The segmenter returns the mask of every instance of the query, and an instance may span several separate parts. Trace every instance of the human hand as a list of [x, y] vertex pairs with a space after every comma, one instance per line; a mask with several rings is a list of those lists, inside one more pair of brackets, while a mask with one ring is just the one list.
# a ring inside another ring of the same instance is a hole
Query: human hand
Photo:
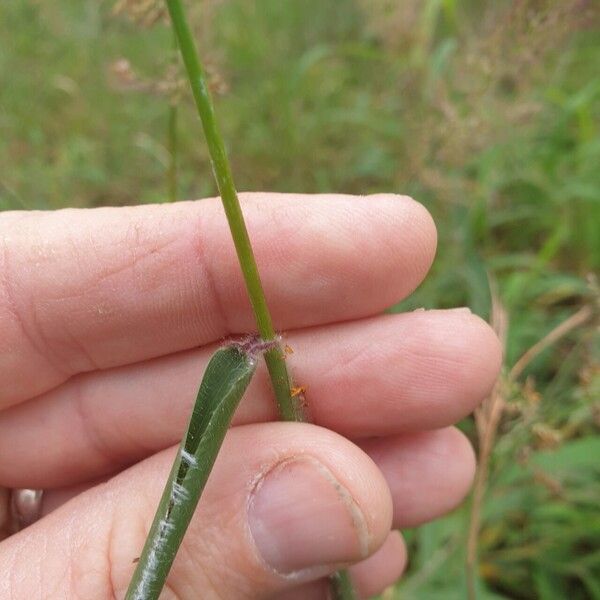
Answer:
[[[469, 413], [488, 393], [499, 371], [501, 350], [491, 328], [467, 310], [426, 311], [382, 316], [383, 309], [409, 294], [424, 277], [435, 255], [436, 231], [427, 211], [409, 198], [387, 195], [365, 197], [241, 194], [242, 204], [274, 321], [295, 353], [287, 357], [296, 383], [306, 386], [306, 399], [313, 424], [279, 423], [265, 367], [260, 367], [241, 404], [167, 582], [164, 598], [264, 598], [316, 600], [327, 597], [325, 576], [346, 563], [362, 596], [376, 594], [402, 574], [406, 558], [401, 536], [390, 529], [408, 527], [436, 518], [456, 506], [469, 488], [475, 468], [468, 440], [450, 425]], [[3, 213], [0, 217], [3, 256], [0, 300], [0, 487], [44, 489], [41, 519], [0, 543], [0, 599], [122, 598], [139, 555], [193, 403], [206, 361], [224, 337], [250, 332], [256, 328], [225, 219], [218, 199], [128, 208]], [[0, 520], [6, 517], [6, 492], [0, 492]]]

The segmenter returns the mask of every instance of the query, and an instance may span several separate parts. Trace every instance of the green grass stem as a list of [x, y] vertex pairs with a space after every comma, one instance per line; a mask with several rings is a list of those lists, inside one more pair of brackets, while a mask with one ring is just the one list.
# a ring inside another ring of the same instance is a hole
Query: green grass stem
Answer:
[[[217, 125], [214, 109], [205, 74], [199, 59], [193, 36], [181, 0], [166, 0], [173, 27], [189, 80], [194, 98], [204, 131], [211, 159], [213, 171], [230, 228], [261, 338], [266, 341], [273, 341], [277, 339], [255, 259], [239, 201], [225, 147]], [[291, 381], [281, 348], [278, 344], [265, 353], [265, 359], [273, 387], [281, 418], [288, 421], [304, 421], [304, 415], [300, 400], [291, 394]], [[342, 587], [333, 585], [335, 598], [342, 600], [351, 600], [356, 597], [347, 574], [343, 572], [335, 576], [347, 584]]]
[[[261, 338], [266, 341], [276, 340], [276, 334], [266, 300], [232, 175], [224, 144], [217, 125], [212, 101], [205, 74], [199, 59], [192, 33], [180, 0], [167, 0], [167, 5], [199, 115], [201, 120], [208, 147], [214, 174], [231, 232]], [[282, 419], [290, 421], [303, 420], [300, 403], [291, 394], [291, 383], [281, 349], [278, 345], [264, 355], [272, 383]]]

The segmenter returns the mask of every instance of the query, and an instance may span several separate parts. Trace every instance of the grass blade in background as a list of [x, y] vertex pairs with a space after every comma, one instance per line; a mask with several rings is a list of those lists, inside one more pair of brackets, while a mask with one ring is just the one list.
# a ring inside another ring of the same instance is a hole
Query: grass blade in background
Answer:
[[143, 550], [126, 595], [126, 600], [153, 600], [159, 597], [177, 552], [205, 485], [233, 415], [255, 371], [256, 359], [252, 352], [239, 345], [232, 345], [217, 350], [209, 362], [200, 386], [188, 428], [176, 458]]

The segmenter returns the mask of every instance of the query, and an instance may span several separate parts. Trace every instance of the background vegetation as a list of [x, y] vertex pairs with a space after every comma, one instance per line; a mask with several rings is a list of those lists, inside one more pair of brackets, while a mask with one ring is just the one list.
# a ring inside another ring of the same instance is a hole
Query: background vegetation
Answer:
[[[206, 0], [193, 3], [199, 40], [212, 66], [219, 115], [240, 189], [310, 192], [337, 191], [356, 193], [395, 191], [413, 195], [427, 206], [438, 222], [440, 243], [433, 274], [412, 298], [391, 310], [466, 304], [493, 323], [506, 338], [506, 375], [482, 412], [462, 424], [477, 446], [490, 447], [489, 473], [481, 475], [481, 522], [476, 539], [480, 565], [470, 572], [478, 598], [600, 599], [600, 375], [596, 323], [600, 253], [600, 5], [592, 0]], [[112, 3], [95, 0], [5, 0], [0, 7], [0, 208], [10, 209], [160, 202], [167, 198], [167, 98], [172, 41], [168, 27], [140, 28], [111, 14]], [[444, 519], [405, 533], [411, 547], [411, 565], [406, 577], [386, 598], [450, 600], [467, 596], [465, 564], [472, 507], [470, 503]], [[201, 132], [186, 93], [180, 101], [180, 196], [201, 197], [215, 193]], [[533, 346], [523, 372], [508, 374], [521, 355]], [[577, 317], [560, 330], [554, 329], [575, 313]]]

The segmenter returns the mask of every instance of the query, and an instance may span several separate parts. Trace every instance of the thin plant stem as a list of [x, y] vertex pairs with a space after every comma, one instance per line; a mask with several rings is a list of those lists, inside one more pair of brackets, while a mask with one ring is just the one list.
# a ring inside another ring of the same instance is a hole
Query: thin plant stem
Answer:
[[544, 337], [525, 352], [518, 360], [512, 368], [509, 375], [511, 380], [516, 380], [533, 359], [556, 341], [587, 322], [593, 315], [593, 309], [589, 306], [584, 306], [570, 317], [560, 324]]
[[[166, 0], [169, 13], [207, 142], [213, 170], [240, 264], [261, 338], [266, 341], [276, 341], [277, 337], [267, 304], [258, 269], [241, 209], [225, 147], [217, 125], [213, 104], [203, 68], [200, 62], [192, 33], [181, 0]], [[304, 421], [305, 417], [300, 396], [293, 396], [291, 389], [291, 381], [280, 344], [265, 352], [265, 360], [272, 383], [281, 419], [288, 421]], [[356, 597], [348, 574], [342, 571], [334, 576], [347, 583], [339, 592], [334, 589], [334, 600], [352, 600]]]
[[[263, 340], [271, 341], [277, 338], [268, 307], [234, 183], [224, 144], [217, 125], [213, 106], [204, 71], [200, 62], [191, 30], [189, 26], [181, 0], [166, 0], [167, 5], [199, 115], [202, 123], [210, 155], [213, 171], [227, 218], [257, 324], [258, 331]], [[298, 399], [291, 395], [291, 383], [281, 348], [277, 346], [265, 354], [265, 359], [274, 390], [281, 418], [288, 421], [304, 420], [302, 408]]]
[[[473, 490], [467, 535], [466, 552], [466, 572], [467, 594], [468, 600], [476, 600], [478, 558], [478, 541], [480, 529], [481, 511], [487, 480], [491, 455], [493, 451], [497, 430], [504, 408], [505, 385], [501, 377], [496, 382], [489, 397], [485, 399], [481, 406], [475, 410], [475, 415], [479, 447], [478, 466]], [[504, 353], [508, 329], [508, 314], [496, 291], [495, 281], [489, 278], [492, 307], [491, 324], [499, 339]]]
[[[479, 442], [479, 461], [473, 490], [467, 537], [466, 568], [467, 592], [467, 600], [476, 600], [477, 594], [478, 543], [481, 526], [481, 514], [496, 436], [505, 405], [506, 392], [522, 374], [531, 361], [546, 349], [575, 329], [582, 326], [593, 317], [594, 312], [590, 306], [585, 306], [561, 323], [525, 352], [516, 362], [505, 377], [501, 377], [497, 382], [490, 396], [475, 413]], [[492, 285], [492, 324], [505, 348], [506, 338], [508, 326], [507, 314]]]

